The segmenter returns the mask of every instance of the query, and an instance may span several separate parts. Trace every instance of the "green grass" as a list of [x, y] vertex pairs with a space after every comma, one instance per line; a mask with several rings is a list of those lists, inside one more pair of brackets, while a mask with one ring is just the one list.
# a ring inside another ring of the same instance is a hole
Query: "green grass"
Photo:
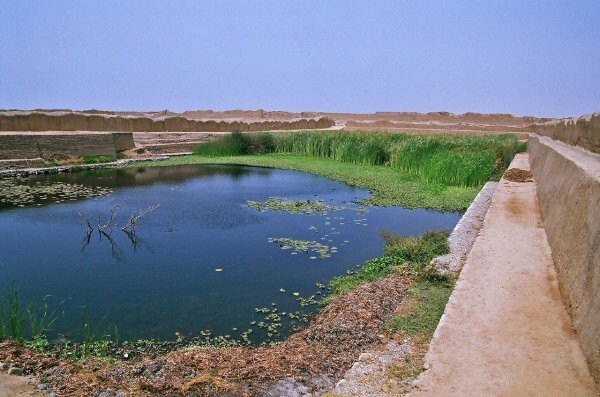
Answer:
[[409, 279], [414, 279], [409, 294], [414, 301], [407, 315], [394, 317], [387, 321], [385, 326], [388, 331], [403, 332], [409, 335], [424, 335], [431, 337], [438, 324], [454, 285], [453, 280], [426, 267], [433, 258], [448, 252], [447, 232], [428, 232], [418, 238], [394, 235], [389, 233], [384, 233], [385, 245], [385, 256], [367, 261], [358, 271], [345, 276], [334, 278], [330, 283], [331, 295], [324, 300], [324, 305], [333, 297], [353, 290], [362, 283], [369, 282], [385, 277], [394, 271], [405, 276]]
[[384, 252], [386, 256], [392, 257], [401, 258], [403, 262], [411, 262], [419, 264], [428, 264], [433, 258], [447, 253], [449, 249], [447, 237], [450, 235], [446, 232], [430, 232], [424, 233], [420, 238], [414, 238], [402, 236], [397, 236], [391, 233], [383, 232], [382, 236], [385, 242]]
[[369, 199], [365, 200], [365, 204], [381, 206], [389, 206], [394, 205], [409, 208], [427, 208], [445, 211], [460, 211], [466, 209], [478, 193], [479, 187], [469, 187], [449, 186], [441, 183], [425, 182], [419, 177], [391, 167], [345, 163], [325, 158], [284, 154], [271, 154], [267, 155], [216, 157], [206, 157], [193, 155], [187, 156], [173, 157], [167, 160], [152, 162], [137, 163], [127, 167], [149, 166], [147, 167], [192, 164], [234, 164], [285, 169], [296, 170], [322, 176], [348, 184], [369, 190], [373, 194]]
[[33, 339], [44, 338], [46, 333], [58, 317], [55, 311], [50, 311], [46, 301], [47, 297], [38, 298], [31, 301], [25, 305], [23, 305], [20, 298], [19, 289], [14, 287], [7, 290], [5, 294], [0, 300], [0, 340], [10, 338], [17, 341], [21, 341], [27, 338]]
[[448, 232], [427, 232], [420, 237], [398, 236], [388, 233], [383, 233], [385, 243], [384, 256], [366, 261], [364, 265], [357, 271], [347, 275], [335, 278], [329, 283], [332, 295], [348, 292], [356, 288], [360, 283], [374, 281], [390, 274], [394, 266], [404, 265], [407, 261], [410, 265], [402, 270], [408, 275], [420, 277], [436, 278], [424, 270], [425, 266], [435, 257], [447, 253], [449, 249], [447, 240]]
[[102, 163], [113, 162], [117, 160], [117, 156], [85, 156], [84, 155], [83, 160], [85, 164], [93, 164]]
[[386, 329], [392, 331], [400, 331], [410, 335], [424, 334], [431, 337], [436, 329], [452, 291], [454, 284], [451, 280], [447, 279], [424, 278], [417, 281], [413, 284], [409, 294], [415, 301], [408, 315], [394, 317], [386, 322]]

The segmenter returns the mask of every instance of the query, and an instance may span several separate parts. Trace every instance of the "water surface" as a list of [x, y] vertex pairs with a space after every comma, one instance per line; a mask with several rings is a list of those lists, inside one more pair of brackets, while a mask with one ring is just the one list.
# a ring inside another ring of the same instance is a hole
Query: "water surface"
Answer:
[[[235, 334], [234, 327], [243, 330], [260, 317], [254, 308], [276, 306], [284, 312], [299, 309], [294, 292], [306, 297], [317, 293], [316, 283], [325, 283], [368, 259], [382, 255], [383, 243], [378, 233], [383, 230], [405, 235], [419, 235], [426, 231], [454, 228], [461, 214], [392, 207], [362, 207], [352, 203], [368, 196], [367, 191], [301, 172], [241, 166], [200, 166], [195, 165], [152, 168], [114, 169], [0, 180], [0, 292], [12, 285], [18, 286], [24, 300], [46, 295], [65, 312], [54, 326], [53, 334], [76, 335], [80, 322], [80, 307], [85, 306], [90, 317], [97, 320], [103, 317], [117, 325], [122, 338], [173, 338], [176, 332], [194, 336], [208, 328], [219, 334]], [[277, 212], [260, 212], [246, 206], [246, 200], [264, 201], [271, 197], [291, 199], [319, 200], [346, 208], [323, 215], [292, 214]], [[116, 223], [123, 225], [132, 211], [155, 204], [161, 206], [139, 222], [134, 242], [116, 226], [109, 239], [95, 232], [87, 243], [80, 213], [94, 225], [104, 220], [115, 205], [120, 205]], [[327, 259], [312, 259], [314, 253], [293, 253], [267, 240], [280, 237], [317, 241], [338, 249]]]

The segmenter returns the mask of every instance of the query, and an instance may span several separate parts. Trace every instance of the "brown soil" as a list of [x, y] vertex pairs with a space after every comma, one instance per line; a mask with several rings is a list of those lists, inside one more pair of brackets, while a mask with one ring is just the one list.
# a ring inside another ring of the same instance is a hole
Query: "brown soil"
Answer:
[[531, 171], [517, 168], [511, 168], [504, 173], [504, 179], [508, 181], [524, 183], [525, 182], [533, 182], [533, 176]]
[[270, 347], [211, 348], [193, 348], [177, 351], [154, 359], [146, 358], [138, 361], [110, 366], [104, 362], [90, 361], [83, 365], [60, 361], [38, 354], [9, 341], [0, 343], [0, 360], [19, 366], [29, 373], [41, 378], [58, 396], [90, 396], [107, 389], [128, 391], [129, 395], [152, 396], [196, 396], [219, 395], [249, 396], [258, 394], [275, 381], [289, 377], [293, 377], [300, 381], [310, 377], [324, 375], [339, 379], [365, 349], [376, 348], [386, 342], [386, 337], [382, 335], [384, 322], [394, 312], [404, 296], [408, 281], [398, 274], [393, 274], [385, 278], [359, 286], [355, 291], [333, 298], [323, 311], [315, 316], [309, 327], [294, 334], [281, 343]]

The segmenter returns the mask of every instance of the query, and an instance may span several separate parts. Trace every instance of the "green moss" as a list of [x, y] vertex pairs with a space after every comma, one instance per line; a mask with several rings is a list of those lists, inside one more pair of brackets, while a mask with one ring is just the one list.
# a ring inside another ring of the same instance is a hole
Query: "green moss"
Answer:
[[387, 206], [395, 205], [410, 208], [428, 208], [444, 211], [461, 211], [466, 209], [478, 193], [479, 187], [468, 187], [450, 186], [440, 183], [423, 181], [420, 177], [392, 167], [346, 163], [324, 158], [283, 154], [219, 157], [187, 156], [173, 157], [167, 160], [152, 162], [137, 163], [128, 167], [181, 165], [186, 164], [234, 164], [275, 168], [296, 170], [319, 175], [351, 185], [369, 190], [373, 195], [363, 203], [368, 205]]

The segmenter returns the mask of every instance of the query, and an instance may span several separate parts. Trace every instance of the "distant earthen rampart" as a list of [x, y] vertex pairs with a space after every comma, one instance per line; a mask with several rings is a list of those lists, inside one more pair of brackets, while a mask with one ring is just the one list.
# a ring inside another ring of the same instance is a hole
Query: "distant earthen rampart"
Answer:
[[238, 121], [210, 120], [199, 120], [189, 119], [181, 116], [154, 118], [139, 116], [118, 116], [102, 114], [90, 114], [70, 112], [45, 113], [39, 112], [5, 112], [0, 114], [0, 131], [104, 131], [127, 132], [163, 132], [167, 131], [182, 132], [221, 132], [240, 131], [244, 132], [274, 130], [319, 129], [331, 127], [336, 123], [331, 119], [325, 117], [310, 119], [303, 119], [284, 121], [271, 120], [250, 122]]

